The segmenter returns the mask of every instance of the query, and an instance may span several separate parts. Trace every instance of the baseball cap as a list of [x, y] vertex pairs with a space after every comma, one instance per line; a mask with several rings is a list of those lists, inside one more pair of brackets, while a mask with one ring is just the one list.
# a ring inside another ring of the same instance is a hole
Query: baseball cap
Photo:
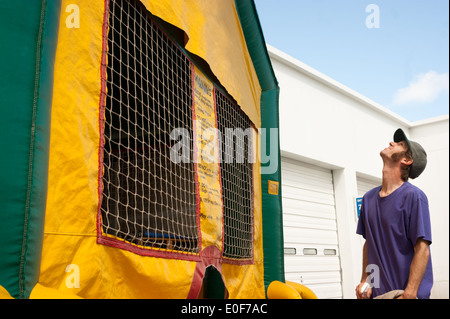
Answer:
[[427, 164], [427, 153], [419, 143], [409, 140], [403, 130], [399, 128], [395, 131], [394, 136], [394, 142], [406, 141], [411, 151], [413, 161], [409, 175], [410, 178], [414, 179], [418, 177], [424, 170]]

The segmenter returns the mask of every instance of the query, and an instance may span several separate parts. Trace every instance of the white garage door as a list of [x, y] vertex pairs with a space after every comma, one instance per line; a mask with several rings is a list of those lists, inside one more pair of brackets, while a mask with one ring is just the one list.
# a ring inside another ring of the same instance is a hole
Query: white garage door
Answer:
[[332, 171], [282, 157], [282, 192], [285, 257], [285, 276], [287, 280], [301, 283], [312, 289], [319, 298], [342, 298], [341, 275], [335, 205]]
[[358, 176], [357, 179], [357, 185], [358, 197], [362, 197], [366, 192], [376, 187], [381, 185], [381, 180], [371, 179], [366, 178]]

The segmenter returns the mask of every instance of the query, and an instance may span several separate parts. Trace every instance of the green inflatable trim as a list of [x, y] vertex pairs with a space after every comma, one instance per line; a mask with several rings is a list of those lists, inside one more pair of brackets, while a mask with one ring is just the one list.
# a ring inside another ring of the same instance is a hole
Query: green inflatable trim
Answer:
[[0, 53], [0, 95], [1, 99], [0, 116], [0, 125], [2, 129], [0, 167], [0, 283], [14, 298], [28, 298], [32, 289], [38, 280], [42, 246], [47, 187], [51, 108], [53, 85], [53, 73], [61, 6], [61, 0], [44, 0], [40, 1], [4, 1], [0, 6], [0, 38], [3, 43]]
[[[273, 160], [272, 152], [276, 152], [277, 168], [275, 172], [261, 175], [262, 199], [263, 231], [264, 266], [264, 278], [266, 289], [271, 282], [275, 280], [285, 282], [284, 267], [284, 251], [281, 194], [281, 161], [279, 149], [279, 133], [276, 137], [277, 139], [276, 150], [270, 149], [270, 139], [269, 128], [274, 128], [278, 133], [279, 123], [279, 86], [273, 70], [267, 50], [262, 30], [253, 0], [235, 0], [236, 6], [248, 49], [254, 65], [262, 91], [261, 98], [261, 127], [266, 128], [267, 132], [265, 142], [267, 146], [266, 154], [272, 154], [271, 159]], [[274, 195], [268, 194], [268, 180], [274, 181], [279, 183], [279, 190], [278, 195]], [[262, 164], [263, 168], [274, 164], [270, 162], [266, 164]]]

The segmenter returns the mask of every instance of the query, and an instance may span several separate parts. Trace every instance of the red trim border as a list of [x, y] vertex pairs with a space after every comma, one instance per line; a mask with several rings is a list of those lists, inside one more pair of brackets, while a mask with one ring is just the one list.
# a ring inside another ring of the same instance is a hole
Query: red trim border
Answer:
[[98, 157], [99, 161], [98, 172], [98, 196], [97, 219], [97, 243], [100, 243], [102, 234], [101, 207], [103, 196], [103, 160], [104, 140], [105, 110], [107, 89], [106, 88], [107, 79], [106, 78], [107, 74], [106, 69], [107, 65], [107, 61], [106, 57], [107, 53], [107, 37], [108, 31], [109, 9], [109, 0], [105, 0], [102, 30], [102, 47], [101, 70], [100, 79], [101, 83], [101, 87], [99, 103], [99, 144]]
[[215, 246], [208, 246], [200, 253], [201, 260], [197, 263], [191, 285], [190, 290], [187, 296], [187, 299], [197, 299], [201, 290], [202, 285], [204, 276], [206, 271], [206, 268], [210, 266], [214, 266], [220, 274], [223, 282], [225, 286], [225, 290], [227, 290], [226, 286], [226, 282], [222, 272], [222, 262], [221, 251]]

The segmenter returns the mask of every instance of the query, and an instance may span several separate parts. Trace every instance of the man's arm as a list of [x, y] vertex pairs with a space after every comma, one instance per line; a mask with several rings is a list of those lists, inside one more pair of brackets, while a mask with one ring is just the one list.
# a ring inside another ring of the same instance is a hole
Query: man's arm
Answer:
[[413, 299], [417, 298], [418, 289], [425, 273], [429, 258], [430, 253], [429, 250], [429, 242], [419, 237], [414, 247], [414, 256], [410, 268], [410, 272], [407, 287], [406, 287], [403, 295], [398, 299]]
[[363, 254], [362, 267], [362, 274], [360, 283], [357, 285], [356, 289], [356, 293], [357, 299], [365, 299], [370, 297], [371, 293], [371, 289], [370, 287], [366, 294], [361, 293], [360, 289], [364, 284], [366, 281], [369, 274], [366, 270], [368, 265], [367, 250], [366, 243], [364, 243], [362, 256]]

